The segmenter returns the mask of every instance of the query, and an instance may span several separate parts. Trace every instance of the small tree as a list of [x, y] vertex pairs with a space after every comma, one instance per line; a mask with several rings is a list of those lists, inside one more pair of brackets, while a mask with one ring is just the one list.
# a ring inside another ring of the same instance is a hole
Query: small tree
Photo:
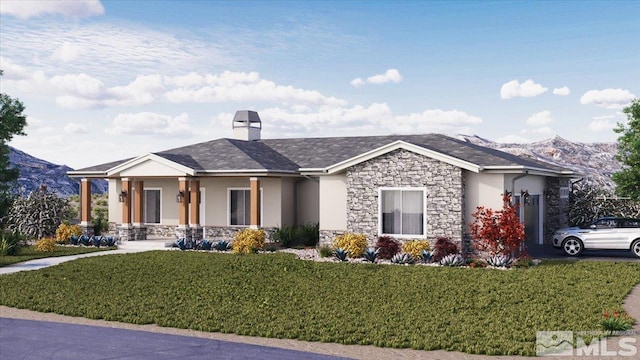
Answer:
[[476, 219], [470, 225], [470, 232], [476, 249], [487, 252], [491, 255], [503, 254], [505, 255], [516, 256], [520, 255], [522, 246], [525, 239], [524, 224], [520, 222], [517, 213], [517, 209], [511, 202], [511, 194], [503, 194], [503, 208], [500, 210], [495, 210], [483, 207], [477, 207], [477, 211], [471, 215]]
[[51, 237], [55, 236], [56, 230], [63, 221], [69, 219], [70, 207], [67, 200], [58, 196], [54, 193], [48, 192], [46, 186], [42, 185], [39, 190], [32, 191], [27, 197], [20, 197], [16, 199], [8, 215], [8, 228], [14, 231], [18, 231], [29, 239], [39, 239], [46, 236]]
[[622, 165], [622, 170], [613, 174], [612, 178], [616, 185], [616, 194], [622, 196], [629, 197], [635, 200], [640, 200], [640, 99], [634, 99], [623, 111], [627, 116], [627, 124], [619, 123], [614, 130], [616, 133], [621, 134], [618, 140], [618, 153], [616, 158]]

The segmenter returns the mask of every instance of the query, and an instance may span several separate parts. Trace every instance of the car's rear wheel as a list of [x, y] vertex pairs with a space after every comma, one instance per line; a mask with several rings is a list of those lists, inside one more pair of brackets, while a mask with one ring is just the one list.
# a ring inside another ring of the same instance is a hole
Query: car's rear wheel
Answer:
[[631, 250], [632, 252], [635, 256], [640, 258], [640, 239], [638, 239], [634, 241], [631, 246]]
[[565, 253], [570, 256], [577, 256], [582, 253], [583, 249], [583, 244], [581, 240], [575, 237], [569, 237], [564, 240], [562, 244], [562, 248]]

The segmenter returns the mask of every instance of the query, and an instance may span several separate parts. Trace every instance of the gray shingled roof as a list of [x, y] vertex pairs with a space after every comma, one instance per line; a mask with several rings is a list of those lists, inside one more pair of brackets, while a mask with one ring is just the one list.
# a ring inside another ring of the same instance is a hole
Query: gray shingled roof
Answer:
[[[423, 135], [403, 135], [381, 136], [272, 139], [253, 141], [247, 141], [228, 139], [219, 139], [155, 153], [157, 155], [198, 171], [235, 170], [264, 170], [274, 172], [295, 172], [302, 168], [325, 168], [394, 142], [400, 140], [484, 167], [490, 166], [535, 168], [555, 172], [569, 171], [564, 168], [534, 159], [520, 157], [497, 150], [484, 147], [439, 134], [427, 134]], [[76, 172], [105, 171], [130, 159], [80, 169]]]

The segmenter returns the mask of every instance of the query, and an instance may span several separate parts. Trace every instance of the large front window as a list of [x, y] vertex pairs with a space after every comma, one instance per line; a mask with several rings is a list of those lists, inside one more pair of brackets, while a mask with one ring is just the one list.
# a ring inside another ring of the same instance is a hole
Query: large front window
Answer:
[[[249, 189], [229, 189], [229, 225], [236, 226], [249, 226], [251, 223], [250, 213], [251, 215], [251, 193]], [[260, 191], [260, 195], [262, 195], [262, 191]], [[260, 209], [260, 210], [262, 214], [262, 209]]]
[[425, 190], [422, 188], [388, 188], [380, 190], [380, 220], [380, 233], [388, 235], [425, 236]]
[[161, 189], [144, 189], [144, 222], [148, 224], [160, 224], [161, 220]]

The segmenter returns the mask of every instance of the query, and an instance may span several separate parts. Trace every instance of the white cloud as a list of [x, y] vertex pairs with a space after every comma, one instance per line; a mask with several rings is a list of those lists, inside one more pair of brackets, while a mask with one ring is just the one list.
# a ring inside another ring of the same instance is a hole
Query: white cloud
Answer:
[[584, 105], [592, 104], [601, 107], [612, 109], [620, 109], [626, 106], [629, 102], [637, 96], [625, 89], [617, 89], [607, 88], [609, 89], [597, 90], [588, 90], [580, 99], [580, 103]]
[[611, 120], [612, 117], [608, 117], [607, 116], [603, 117], [594, 117], [591, 123], [588, 125], [587, 129], [594, 132], [610, 131], [616, 127], [616, 122]]
[[502, 99], [508, 99], [516, 97], [533, 97], [538, 96], [546, 92], [549, 89], [541, 85], [536, 83], [531, 79], [529, 79], [520, 84], [518, 80], [513, 80], [503, 84], [501, 87], [500, 94]]
[[[174, 103], [194, 102], [199, 103], [244, 102], [253, 102], [257, 101], [268, 102], [307, 104], [339, 106], [346, 106], [346, 101], [333, 97], [324, 96], [319, 91], [296, 88], [290, 85], [279, 85], [272, 81], [261, 79], [258, 72], [247, 73], [226, 71], [220, 74], [208, 74], [199, 77], [195, 74], [189, 74], [188, 79], [182, 76], [167, 79], [166, 83], [173, 84], [198, 84], [194, 86], [187, 86], [176, 88], [165, 93], [166, 99]], [[203, 83], [207, 85], [198, 86]]]
[[382, 84], [391, 82], [398, 83], [402, 81], [402, 76], [397, 69], [388, 69], [384, 74], [378, 74], [374, 75], [367, 78], [366, 81], [360, 78], [356, 78], [349, 83], [356, 88], [365, 84]]
[[29, 70], [21, 65], [16, 64], [9, 59], [4, 57], [0, 57], [0, 68], [3, 72], [2, 81], [13, 80], [21, 80], [29, 78]]
[[65, 62], [70, 62], [77, 59], [84, 52], [83, 48], [75, 44], [67, 42], [64, 42], [60, 47], [55, 50], [51, 56], [52, 60], [59, 60]]
[[76, 74], [56, 75], [49, 79], [49, 83], [61, 93], [67, 95], [75, 95], [79, 97], [90, 98], [97, 98], [103, 94], [105, 86], [101, 81], [86, 74], [82, 73], [80, 74]]
[[99, 0], [31, 0], [27, 1], [21, 0], [3, 0], [0, 10], [0, 14], [5, 14], [24, 19], [39, 16], [46, 14], [53, 14], [62, 15], [68, 17], [81, 18], [104, 14], [104, 8]]
[[135, 106], [148, 104], [153, 102], [161, 96], [165, 89], [162, 76], [157, 74], [155, 75], [147, 75], [139, 76], [132, 82], [125, 86], [121, 86], [113, 87], [107, 90], [108, 98], [103, 102], [107, 105], [116, 105]]
[[106, 133], [114, 135], [161, 135], [174, 136], [178, 135], [182, 136], [193, 135], [194, 131], [189, 124], [189, 114], [183, 113], [175, 117], [168, 115], [159, 114], [151, 112], [141, 112], [139, 113], [123, 113], [116, 116], [113, 120], [111, 126], [105, 129]]
[[84, 124], [70, 122], [65, 125], [64, 129], [65, 133], [70, 134], [83, 134], [88, 133], [88, 129], [86, 125]]
[[566, 96], [570, 94], [570, 89], [566, 86], [559, 88], [554, 88], [553, 90], [553, 94], [555, 95], [562, 96]]
[[530, 126], [535, 126], [540, 127], [545, 126], [552, 123], [554, 120], [552, 116], [551, 117], [551, 112], [547, 110], [533, 114], [526, 120], [526, 124]]

